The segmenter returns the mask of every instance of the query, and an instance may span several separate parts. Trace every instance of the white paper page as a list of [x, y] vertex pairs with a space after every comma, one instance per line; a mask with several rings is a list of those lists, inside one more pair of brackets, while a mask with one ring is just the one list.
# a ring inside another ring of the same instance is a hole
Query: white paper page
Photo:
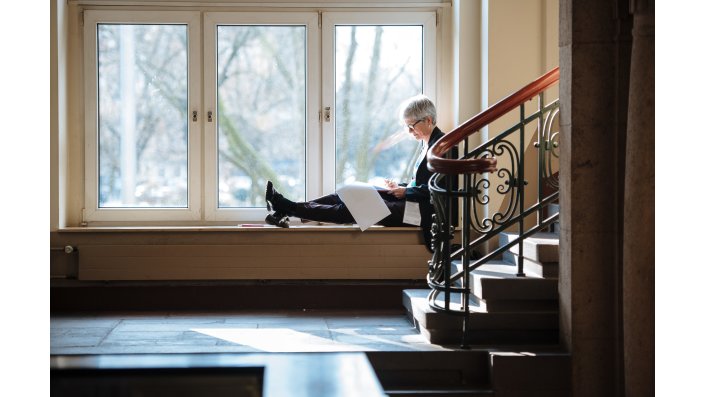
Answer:
[[391, 214], [391, 212], [382, 199], [374, 186], [366, 183], [358, 182], [344, 186], [337, 191], [340, 198], [347, 207], [351, 214], [362, 231], [367, 229], [387, 216]]
[[421, 225], [421, 219], [420, 208], [419, 203], [410, 201], [406, 201], [405, 205], [405, 209], [403, 217], [403, 223], [419, 226]]

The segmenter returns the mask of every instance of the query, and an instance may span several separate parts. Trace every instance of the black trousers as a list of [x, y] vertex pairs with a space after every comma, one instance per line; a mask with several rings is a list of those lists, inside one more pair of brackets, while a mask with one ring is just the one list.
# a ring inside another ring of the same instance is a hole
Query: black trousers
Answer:
[[[306, 202], [300, 202], [296, 203], [291, 215], [304, 219], [313, 221], [335, 223], [339, 224], [356, 223], [347, 207], [342, 201], [338, 195], [334, 193]], [[392, 213], [377, 223], [384, 226], [404, 226], [403, 219], [405, 204], [405, 200], [396, 197], [379, 189], [378, 192]]]

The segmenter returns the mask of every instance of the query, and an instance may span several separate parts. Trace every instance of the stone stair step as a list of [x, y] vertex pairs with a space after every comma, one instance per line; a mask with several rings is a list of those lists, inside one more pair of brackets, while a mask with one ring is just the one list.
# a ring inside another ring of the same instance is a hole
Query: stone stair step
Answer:
[[[473, 346], [494, 346], [513, 345], [518, 343], [528, 345], [557, 344], [559, 339], [558, 330], [555, 330], [471, 330], [470, 333], [468, 343]], [[462, 333], [461, 329], [428, 329], [419, 327], [419, 332], [429, 343], [441, 345], [460, 345], [462, 342]]]
[[[483, 310], [479, 304], [471, 300], [470, 305], [470, 322], [471, 328], [492, 330], [505, 329], [548, 329], [557, 328], [557, 320], [559, 314], [555, 311], [489, 313]], [[432, 308], [429, 304], [427, 298], [430, 289], [405, 289], [403, 293], [403, 304], [407, 311], [413, 313], [415, 321], [425, 328], [430, 329], [450, 328], [457, 329], [462, 325], [462, 315], [448, 313]], [[451, 293], [451, 309], [460, 310], [460, 293]], [[443, 302], [443, 294], [438, 294], [437, 302]]]
[[[471, 301], [470, 306], [469, 324], [470, 330], [470, 342], [478, 344], [497, 343], [553, 343], [557, 341], [558, 335], [558, 314], [557, 310], [547, 311], [517, 312], [487, 312], [477, 302]], [[408, 315], [423, 336], [432, 343], [460, 343], [462, 334], [463, 315], [448, 313], [434, 309], [428, 303], [427, 297], [430, 290], [426, 289], [409, 289], [403, 291], [403, 303]], [[451, 308], [460, 308], [460, 294], [451, 294]], [[442, 294], [437, 298], [439, 302], [443, 299]]]
[[465, 392], [472, 390], [491, 390], [489, 386], [490, 369], [489, 351], [468, 351], [451, 350], [449, 351], [417, 352], [367, 352], [368, 359], [386, 393], [391, 394], [390, 391], [405, 393], [440, 391], [452, 393]]
[[517, 350], [513, 352], [498, 352], [490, 353], [491, 359], [491, 371], [492, 383], [498, 395], [525, 396], [563, 396], [570, 395], [571, 389], [571, 357], [569, 353], [561, 352], [539, 352], [521, 353]]
[[[525, 257], [524, 260], [524, 270], [525, 274], [529, 274], [545, 278], [558, 278], [559, 266], [558, 262], [553, 262], [547, 263], [537, 262]], [[514, 266], [518, 266], [518, 254], [508, 251], [503, 253], [502, 257], [503, 261]]]
[[[557, 263], [559, 260], [559, 235], [547, 232], [538, 232], [524, 240], [524, 257], [536, 262], [547, 263]], [[499, 238], [499, 244], [504, 245], [518, 238], [519, 234], [515, 232], [501, 232]], [[518, 255], [519, 251], [518, 245], [515, 245], [509, 249], [513, 253]]]
[[[558, 283], [556, 278], [542, 278], [531, 274], [521, 277], [516, 275], [516, 266], [500, 261], [490, 261], [470, 273], [470, 283], [471, 290], [475, 296], [487, 302], [494, 300], [518, 301], [527, 300], [558, 300]], [[462, 270], [462, 263], [454, 260], [453, 265], [456, 272]]]

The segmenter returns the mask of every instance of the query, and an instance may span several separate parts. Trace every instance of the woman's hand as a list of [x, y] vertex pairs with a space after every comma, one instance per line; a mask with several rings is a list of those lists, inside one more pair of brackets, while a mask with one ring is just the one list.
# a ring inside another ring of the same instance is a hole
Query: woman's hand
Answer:
[[406, 187], [398, 186], [397, 187], [389, 189], [388, 194], [391, 194], [400, 199], [405, 197], [405, 195]]
[[397, 183], [392, 179], [385, 179], [384, 181], [387, 188], [390, 189], [394, 189], [399, 187]]

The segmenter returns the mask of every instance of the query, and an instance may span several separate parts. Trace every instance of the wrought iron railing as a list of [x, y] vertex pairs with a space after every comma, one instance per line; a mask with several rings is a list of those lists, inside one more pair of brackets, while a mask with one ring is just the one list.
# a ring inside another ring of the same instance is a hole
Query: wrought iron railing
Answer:
[[[559, 110], [558, 99], [548, 104], [544, 104], [544, 91], [559, 81], [559, 69], [555, 68], [535, 81], [474, 117], [444, 136], [429, 150], [428, 159], [429, 169], [435, 172], [429, 183], [432, 201], [436, 211], [432, 228], [434, 253], [429, 263], [428, 284], [432, 290], [428, 297], [430, 306], [438, 310], [464, 316], [462, 345], [468, 344], [471, 289], [469, 273], [518, 244], [517, 276], [524, 276], [523, 240], [533, 234], [550, 226], [558, 217], [558, 213], [546, 217], [545, 207], [558, 200], [558, 175], [555, 164], [559, 155], [558, 146], [559, 133], [555, 123]], [[473, 150], [468, 150], [468, 137], [514, 109], [520, 110], [517, 123]], [[529, 203], [526, 193], [527, 180], [525, 173], [527, 151], [533, 151], [537, 165], [536, 174], [536, 201]], [[494, 249], [480, 249], [496, 236], [510, 229], [518, 229], [518, 237]], [[443, 156], [463, 141], [464, 155], [459, 159], [447, 159]], [[526, 114], [527, 103], [537, 97], [537, 111]], [[527, 133], [536, 134], [537, 139], [532, 148], [526, 145]], [[456, 228], [454, 224], [460, 225], [460, 244], [454, 244]], [[460, 303], [452, 304], [452, 294], [460, 294]], [[457, 272], [454, 264], [457, 260], [463, 264]], [[535, 215], [535, 221], [529, 218]]]

